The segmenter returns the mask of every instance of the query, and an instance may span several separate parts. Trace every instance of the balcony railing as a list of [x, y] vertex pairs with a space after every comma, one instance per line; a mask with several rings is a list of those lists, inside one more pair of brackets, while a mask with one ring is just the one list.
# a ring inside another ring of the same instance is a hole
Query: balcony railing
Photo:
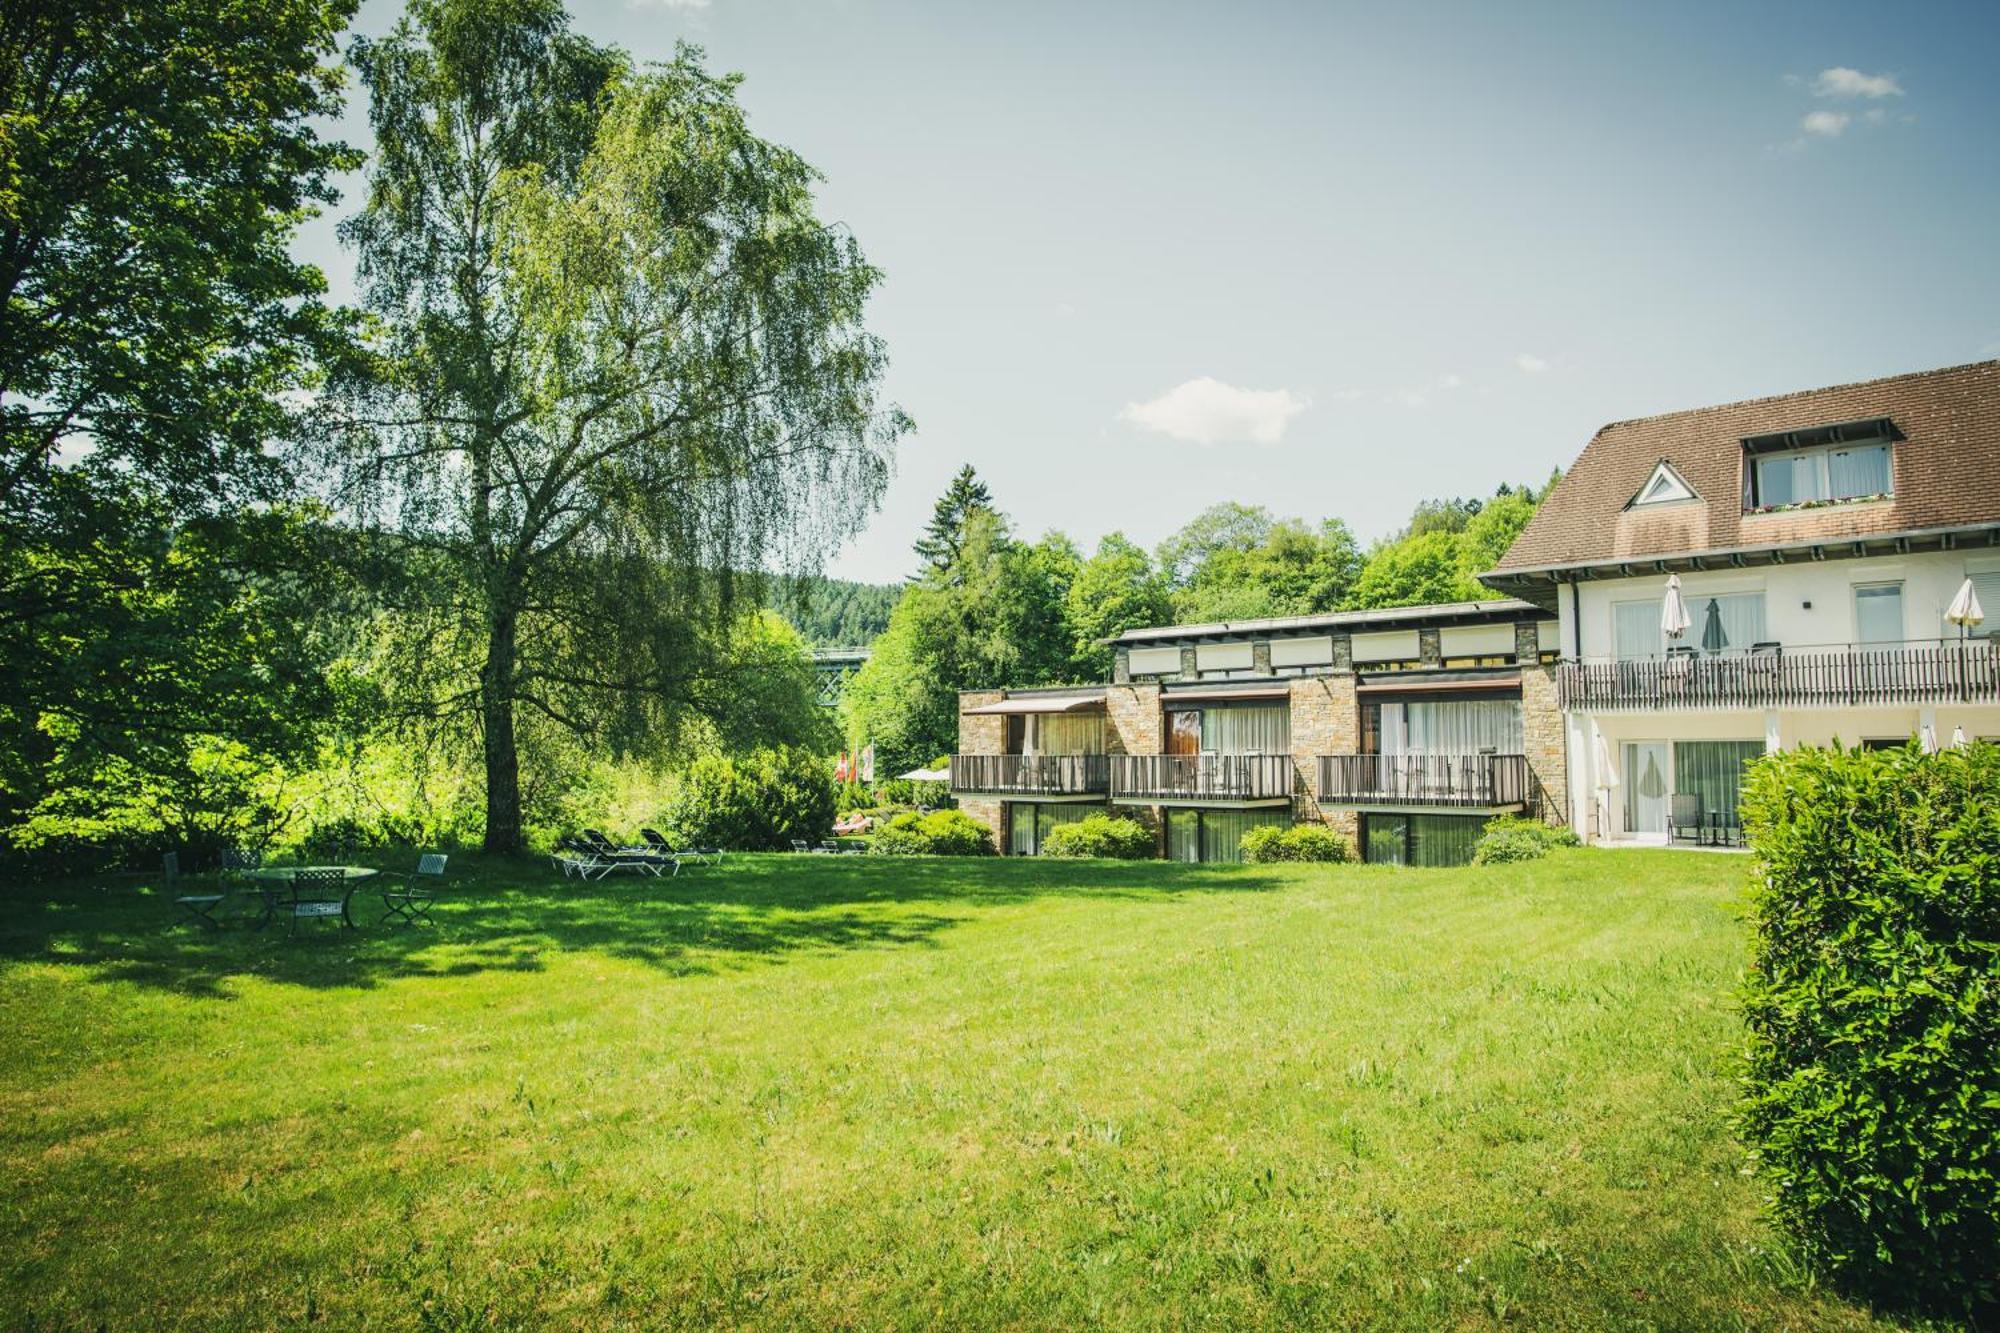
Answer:
[[1109, 791], [1109, 763], [1106, 755], [1041, 755], [981, 754], [950, 757], [950, 786], [954, 792], [1036, 796], [1098, 795]]
[[1113, 797], [1130, 800], [1244, 802], [1289, 800], [1293, 789], [1293, 767], [1290, 755], [1206, 754], [1199, 755], [1157, 754], [1111, 757], [1111, 790]]
[[1530, 774], [1524, 754], [1433, 755], [1343, 754], [1318, 757], [1319, 799], [1324, 804], [1396, 804], [1497, 808], [1527, 804]]
[[1560, 707], [1573, 710], [1726, 708], [1993, 701], [2000, 697], [2000, 661], [1990, 640], [1890, 648], [1798, 651], [1773, 650], [1718, 656], [1693, 653], [1630, 661], [1562, 663], [1557, 674]]

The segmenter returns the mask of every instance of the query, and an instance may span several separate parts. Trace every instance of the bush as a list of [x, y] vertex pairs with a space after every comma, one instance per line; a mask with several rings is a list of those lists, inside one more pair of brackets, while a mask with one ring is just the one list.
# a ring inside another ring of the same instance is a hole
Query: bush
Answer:
[[1326, 826], [1318, 824], [1297, 824], [1287, 827], [1264, 825], [1252, 828], [1242, 837], [1241, 850], [1244, 861], [1258, 864], [1297, 862], [1333, 863], [1351, 860], [1351, 847], [1345, 839]]
[[1058, 857], [1129, 859], [1147, 859], [1155, 855], [1155, 836], [1141, 824], [1130, 818], [1093, 814], [1073, 823], [1061, 824], [1051, 828], [1042, 843], [1041, 855]]
[[1839, 1283], [1876, 1301], [1968, 1312], [2000, 1305], [2000, 857], [2000, 747], [1983, 744], [1928, 756], [1914, 748], [1877, 752], [1808, 749], [1768, 757], [1752, 767], [1744, 800], [1745, 826], [1761, 872], [1752, 899], [1753, 951], [1743, 998], [1749, 1034], [1744, 1133], [1770, 1184], [1777, 1219]]
[[663, 819], [667, 834], [677, 846], [715, 846], [746, 850], [785, 850], [794, 839], [816, 843], [830, 835], [835, 806], [835, 786], [824, 759], [790, 747], [755, 751], [734, 759], [716, 754], [698, 759], [680, 776]]
[[965, 856], [994, 855], [995, 851], [990, 832], [986, 826], [957, 810], [942, 810], [923, 815], [908, 813], [896, 815], [875, 832], [869, 848], [871, 854]]
[[1503, 815], [1488, 821], [1475, 845], [1472, 863], [1476, 865], [1502, 864], [1538, 859], [1556, 848], [1577, 846], [1580, 840], [1567, 828], [1548, 824], [1540, 820]]

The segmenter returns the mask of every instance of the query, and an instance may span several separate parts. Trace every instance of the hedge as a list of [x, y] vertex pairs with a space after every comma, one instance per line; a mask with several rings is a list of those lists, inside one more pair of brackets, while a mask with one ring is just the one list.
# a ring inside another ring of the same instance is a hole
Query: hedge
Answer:
[[1760, 872], [1752, 901], [1753, 959], [1742, 999], [1750, 1036], [1742, 1128], [1770, 1188], [1775, 1216], [1810, 1260], [1850, 1291], [1887, 1304], [1965, 1312], [2000, 1306], [2000, 873], [2000, 747], [1982, 744], [1929, 756], [1912, 747], [1879, 752], [1806, 749], [1765, 758], [1752, 768], [1744, 799], [1745, 826]]
[[987, 827], [958, 810], [941, 810], [922, 815], [908, 813], [895, 816], [875, 831], [869, 846], [870, 853], [877, 855], [923, 855], [972, 856], [997, 854]]
[[1320, 863], [1344, 862], [1351, 859], [1351, 848], [1347, 841], [1332, 830], [1321, 824], [1296, 824], [1288, 827], [1265, 825], [1254, 827], [1243, 835], [1240, 846], [1243, 860], [1250, 863], [1315, 862]]
[[680, 775], [662, 821], [677, 846], [716, 846], [747, 850], [786, 850], [794, 839], [816, 843], [830, 835], [836, 799], [835, 786], [824, 759], [799, 749], [762, 749], [734, 759], [716, 754], [697, 759]]
[[1149, 859], [1155, 854], [1155, 836], [1136, 820], [1095, 813], [1072, 823], [1057, 825], [1050, 829], [1042, 844], [1041, 855], [1055, 857], [1080, 857], [1122, 859]]
[[1488, 821], [1475, 844], [1472, 863], [1476, 865], [1500, 864], [1538, 859], [1557, 847], [1576, 847], [1579, 841], [1574, 833], [1564, 827], [1552, 826], [1541, 820], [1502, 815]]

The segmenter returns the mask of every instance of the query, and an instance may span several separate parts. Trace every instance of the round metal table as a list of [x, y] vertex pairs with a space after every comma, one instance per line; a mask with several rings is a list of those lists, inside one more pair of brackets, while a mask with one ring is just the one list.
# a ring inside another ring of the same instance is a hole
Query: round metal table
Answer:
[[[282, 889], [289, 889], [294, 926], [300, 917], [339, 916], [345, 928], [356, 928], [349, 911], [352, 896], [361, 883], [380, 873], [372, 867], [320, 865], [271, 867], [246, 872], [246, 877], [255, 882], [263, 901], [263, 912], [255, 927], [259, 929], [269, 924], [283, 900]], [[343, 893], [337, 901], [330, 899], [301, 901], [297, 895], [297, 876], [301, 871], [342, 871]], [[325, 909], [301, 912], [299, 908], [315, 906]]]

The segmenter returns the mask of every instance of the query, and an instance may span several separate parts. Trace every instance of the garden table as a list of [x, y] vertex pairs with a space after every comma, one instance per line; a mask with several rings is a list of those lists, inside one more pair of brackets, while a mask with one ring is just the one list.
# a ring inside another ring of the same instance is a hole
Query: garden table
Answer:
[[[265, 868], [246, 873], [255, 884], [263, 901], [263, 913], [255, 925], [260, 929], [269, 923], [286, 892], [290, 892], [294, 916], [339, 916], [346, 929], [356, 928], [348, 909], [353, 895], [359, 884], [378, 875], [377, 869], [358, 866], [290, 866]], [[297, 898], [297, 876], [308, 871], [330, 875], [337, 871], [342, 875], [344, 891], [338, 900], [309, 901], [302, 903]]]

